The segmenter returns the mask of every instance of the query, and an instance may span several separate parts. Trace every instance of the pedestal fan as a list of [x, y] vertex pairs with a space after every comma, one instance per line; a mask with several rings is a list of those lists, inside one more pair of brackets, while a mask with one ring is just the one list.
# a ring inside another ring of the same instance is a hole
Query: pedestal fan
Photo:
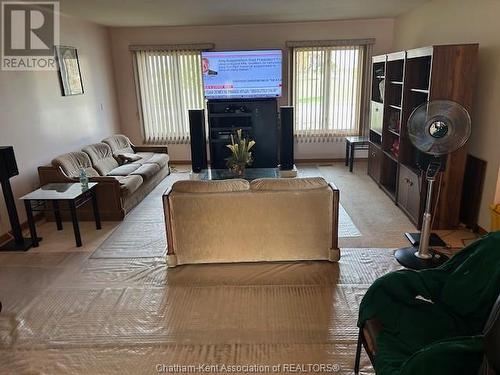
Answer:
[[445, 100], [435, 100], [421, 105], [414, 110], [410, 116], [407, 125], [408, 135], [411, 142], [417, 149], [432, 157], [427, 166], [425, 175], [428, 184], [425, 208], [418, 250], [414, 247], [401, 248], [395, 252], [395, 256], [399, 263], [405, 267], [413, 269], [421, 269], [437, 267], [446, 261], [447, 257], [436, 253], [429, 248], [429, 240], [431, 233], [433, 188], [437, 177], [443, 167], [441, 158], [446, 155], [455, 151], [464, 145], [470, 136], [471, 130], [471, 121], [470, 116], [466, 109], [456, 102]]

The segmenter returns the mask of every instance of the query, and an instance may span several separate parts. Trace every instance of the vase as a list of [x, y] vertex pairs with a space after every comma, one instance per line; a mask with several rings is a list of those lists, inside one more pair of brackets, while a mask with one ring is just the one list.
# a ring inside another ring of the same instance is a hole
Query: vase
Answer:
[[244, 176], [245, 170], [245, 166], [241, 165], [234, 165], [232, 168], [233, 173], [237, 176], [240, 177]]

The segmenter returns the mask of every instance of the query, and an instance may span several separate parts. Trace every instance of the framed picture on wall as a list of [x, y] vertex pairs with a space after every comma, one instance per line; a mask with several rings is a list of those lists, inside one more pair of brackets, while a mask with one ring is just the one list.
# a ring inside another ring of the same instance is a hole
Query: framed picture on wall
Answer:
[[75, 47], [65, 46], [56, 46], [55, 49], [56, 58], [58, 66], [59, 77], [61, 85], [62, 95], [64, 96], [79, 95], [84, 93], [77, 51]]

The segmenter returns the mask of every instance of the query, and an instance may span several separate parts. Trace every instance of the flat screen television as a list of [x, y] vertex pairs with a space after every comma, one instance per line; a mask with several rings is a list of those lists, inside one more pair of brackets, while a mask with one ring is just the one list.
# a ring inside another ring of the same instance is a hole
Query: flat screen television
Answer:
[[254, 51], [234, 51], [212, 52], [202, 52], [202, 74], [203, 78], [204, 94], [207, 99], [260, 98], [273, 98], [280, 97], [282, 93], [282, 50], [256, 50]]

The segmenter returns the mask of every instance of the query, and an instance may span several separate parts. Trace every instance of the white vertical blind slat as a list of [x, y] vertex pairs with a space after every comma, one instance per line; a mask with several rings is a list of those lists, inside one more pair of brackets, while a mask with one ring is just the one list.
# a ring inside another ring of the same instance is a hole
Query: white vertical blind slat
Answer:
[[188, 109], [203, 108], [204, 104], [203, 90], [201, 76], [201, 52], [197, 50], [171, 50], [159, 51], [151, 50], [143, 51], [134, 51], [134, 57], [136, 61], [138, 81], [138, 88], [141, 106], [144, 135], [144, 142], [153, 144], [168, 143], [182, 143], [189, 142]]

